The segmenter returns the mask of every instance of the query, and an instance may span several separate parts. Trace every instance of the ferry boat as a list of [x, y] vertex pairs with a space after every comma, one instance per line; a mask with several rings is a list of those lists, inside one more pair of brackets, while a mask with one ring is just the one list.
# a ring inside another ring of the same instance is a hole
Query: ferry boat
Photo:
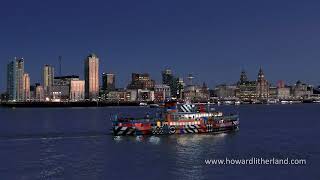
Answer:
[[230, 115], [226, 116], [221, 112], [215, 111], [215, 109], [209, 107], [209, 105], [201, 104], [179, 104], [179, 105], [175, 102], [170, 102], [166, 103], [164, 108], [161, 108], [162, 112], [158, 113], [155, 117], [151, 117], [147, 114], [146, 117], [139, 118], [125, 117], [120, 117], [116, 115], [112, 123], [112, 134], [115, 136], [127, 136], [150, 135], [169, 135], [178, 134], [201, 133], [216, 133], [232, 131], [239, 129], [239, 115]]

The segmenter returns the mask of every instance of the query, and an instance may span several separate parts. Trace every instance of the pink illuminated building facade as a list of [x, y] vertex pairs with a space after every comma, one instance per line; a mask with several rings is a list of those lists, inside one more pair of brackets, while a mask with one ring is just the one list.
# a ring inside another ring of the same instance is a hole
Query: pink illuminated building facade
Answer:
[[99, 95], [99, 58], [94, 54], [90, 54], [85, 60], [85, 98], [88, 99], [97, 99]]
[[71, 80], [70, 85], [70, 101], [83, 101], [85, 98], [85, 81], [81, 80]]

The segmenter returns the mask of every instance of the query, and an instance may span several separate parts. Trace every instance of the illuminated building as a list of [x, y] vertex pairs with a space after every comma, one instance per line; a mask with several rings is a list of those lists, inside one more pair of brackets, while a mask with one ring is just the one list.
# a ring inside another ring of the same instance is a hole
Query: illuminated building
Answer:
[[69, 76], [64, 76], [54, 77], [54, 83], [52, 87], [52, 97], [53, 101], [61, 101], [59, 100], [65, 101], [70, 99], [70, 91], [71, 81], [79, 81], [79, 76], [73, 75]]
[[44, 89], [43, 86], [39, 85], [36, 87], [35, 100], [38, 101], [44, 101], [45, 99]]
[[149, 74], [145, 73], [144, 74], [132, 73], [132, 79], [131, 84], [128, 85], [128, 89], [146, 89], [153, 90], [155, 85], [155, 81], [151, 79]]
[[52, 89], [54, 78], [54, 67], [53, 67], [49, 65], [45, 65], [43, 69], [43, 85], [45, 93], [46, 98], [47, 97], [51, 97], [52, 95]]
[[7, 67], [7, 85], [8, 99], [12, 101], [24, 101], [25, 98], [24, 97], [23, 85], [24, 67], [24, 59], [22, 58], [20, 59], [16, 59], [8, 64]]
[[29, 101], [31, 97], [30, 96], [30, 79], [29, 74], [25, 73], [24, 72], [23, 79], [23, 90], [24, 96], [23, 94], [24, 100], [25, 101]]
[[116, 89], [115, 84], [115, 74], [111, 73], [103, 73], [102, 76], [102, 90], [107, 91], [112, 91]]
[[90, 54], [85, 60], [85, 98], [88, 99], [97, 99], [99, 94], [99, 58], [94, 54]]
[[85, 99], [85, 81], [81, 80], [71, 80], [70, 83], [70, 100], [73, 101], [81, 101]]

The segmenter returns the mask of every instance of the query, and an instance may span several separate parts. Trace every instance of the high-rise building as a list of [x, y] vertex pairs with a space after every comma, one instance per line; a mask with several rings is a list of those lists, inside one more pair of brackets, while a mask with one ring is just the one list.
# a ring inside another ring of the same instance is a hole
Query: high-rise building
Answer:
[[172, 82], [174, 78], [174, 77], [172, 73], [171, 69], [164, 69], [166, 70], [162, 71], [162, 83], [166, 85], [170, 85]]
[[17, 60], [17, 71], [16, 76], [17, 74], [17, 80], [16, 78], [17, 82], [16, 82], [17, 84], [17, 101], [23, 101], [24, 99], [23, 82], [24, 78], [23, 80], [24, 70], [24, 59], [22, 58]]
[[99, 95], [99, 58], [94, 54], [90, 54], [85, 60], [85, 98], [88, 99], [97, 99]]
[[179, 82], [181, 81], [180, 80], [184, 81], [182, 80], [184, 79], [177, 78], [173, 75], [171, 70], [169, 69], [165, 69], [167, 70], [162, 71], [162, 83], [166, 85], [170, 86], [171, 94], [172, 97], [178, 98], [182, 98], [182, 96], [183, 84]]
[[43, 86], [46, 98], [47, 97], [51, 97], [52, 95], [52, 89], [54, 78], [54, 67], [49, 65], [45, 65], [43, 69]]
[[7, 66], [7, 86], [8, 100], [12, 100], [10, 101], [16, 100], [17, 95], [16, 82], [16, 61], [11, 61]]
[[24, 66], [24, 61], [22, 57], [21, 59], [16, 59], [8, 64], [7, 69], [7, 89], [9, 96], [9, 100], [18, 101], [22, 101], [24, 100], [23, 85]]
[[102, 90], [106, 91], [110, 91], [115, 90], [116, 86], [115, 88], [115, 74], [111, 73], [103, 73], [102, 76]]
[[24, 96], [23, 94], [24, 98], [24, 101], [29, 101], [31, 97], [30, 96], [30, 79], [29, 74], [25, 73], [24, 72], [23, 79], [23, 90]]

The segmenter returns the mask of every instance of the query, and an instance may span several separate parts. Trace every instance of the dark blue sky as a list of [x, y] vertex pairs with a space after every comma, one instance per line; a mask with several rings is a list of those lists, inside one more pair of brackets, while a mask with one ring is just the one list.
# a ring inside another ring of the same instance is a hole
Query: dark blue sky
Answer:
[[83, 59], [91, 52], [95, 52], [100, 57], [101, 63], [100, 67], [101, 71], [110, 71], [116, 73], [120, 87], [130, 81], [130, 72], [149, 72], [155, 80], [160, 80], [160, 71], [166, 67], [171, 67], [179, 76], [185, 76], [189, 73], [195, 74], [199, 82], [206, 81], [211, 87], [219, 83], [231, 83], [238, 80], [241, 68], [246, 69], [250, 78], [255, 79], [260, 65], [264, 68], [267, 79], [274, 83], [281, 78], [292, 84], [298, 79], [315, 84], [319, 84], [320, 48], [320, 1], [297, 1], [289, 0], [285, 1], [273, 0], [266, 1], [250, 0], [225, 0], [221, 1], [209, 0], [194, 1], [152, 0], [138, 1], [128, 0], [106, 1], [87, 0], [69, 1], [64, 0], [46, 1], [25, 0], [17, 1], [13, 0], [1, 2], [0, 9], [0, 64], [1, 70], [0, 89], [4, 90], [6, 86], [6, 65], [14, 56], [25, 57], [25, 70], [30, 73], [32, 83], [41, 80], [41, 69], [44, 64], [52, 64], [57, 67], [57, 60], [59, 55], [63, 56], [63, 74], [78, 74], [83, 78]]

